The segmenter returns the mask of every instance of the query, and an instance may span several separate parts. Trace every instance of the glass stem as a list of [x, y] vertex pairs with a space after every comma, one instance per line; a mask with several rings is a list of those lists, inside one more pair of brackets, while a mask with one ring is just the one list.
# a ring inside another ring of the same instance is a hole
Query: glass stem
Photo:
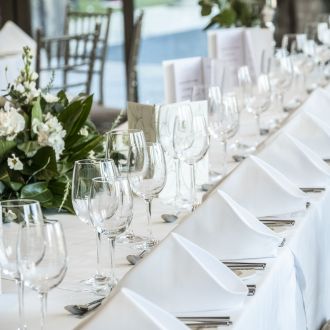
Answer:
[[260, 115], [258, 112], [256, 115], [257, 127], [258, 131], [258, 135], [261, 136], [261, 126]]
[[223, 146], [223, 155], [222, 159], [223, 163], [222, 165], [223, 171], [223, 177], [226, 174], [227, 170], [227, 138], [224, 138], [222, 142]]
[[176, 176], [176, 199], [180, 196], [181, 192], [181, 183], [180, 179], [181, 169], [181, 163], [180, 159], [176, 158], [175, 160]]
[[152, 199], [149, 199], [145, 200], [146, 207], [147, 219], [147, 228], [149, 240], [150, 242], [153, 241], [152, 223], [151, 222], [152, 203]]
[[96, 235], [96, 245], [97, 249], [96, 254], [97, 259], [96, 260], [97, 264], [96, 273], [96, 277], [102, 276], [102, 269], [100, 259], [101, 261], [101, 252], [102, 254], [101, 248], [102, 246], [101, 235], [97, 230], [95, 231]]
[[280, 107], [280, 111], [284, 111], [284, 97], [283, 92], [282, 92], [278, 94], [278, 100]]
[[20, 278], [16, 280], [16, 281], [18, 292], [18, 299], [19, 325], [19, 330], [27, 329], [26, 328], [25, 322], [24, 307], [24, 283]]
[[47, 293], [39, 293], [39, 295], [41, 306], [41, 317], [40, 326], [41, 330], [43, 330], [45, 328], [45, 324], [47, 309]]
[[192, 212], [197, 207], [196, 196], [196, 188], [195, 171], [195, 164], [191, 164], [189, 165], [190, 171], [191, 188], [192, 202]]
[[109, 243], [110, 261], [110, 280], [113, 284], [114, 283], [116, 282], [115, 269], [115, 238], [109, 238]]

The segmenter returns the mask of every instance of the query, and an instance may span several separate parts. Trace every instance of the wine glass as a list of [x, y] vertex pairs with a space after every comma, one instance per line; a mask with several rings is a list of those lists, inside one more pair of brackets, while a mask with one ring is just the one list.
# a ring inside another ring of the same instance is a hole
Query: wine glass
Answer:
[[[109, 179], [116, 177], [118, 175], [118, 171], [113, 160], [107, 159], [85, 159], [76, 161], [74, 166], [72, 184], [72, 203], [76, 214], [81, 221], [86, 224], [92, 225], [88, 208], [88, 201], [92, 180], [95, 177], [105, 177]], [[102, 268], [100, 259], [102, 242], [100, 233], [96, 231], [93, 226], [96, 235], [96, 239], [97, 255], [96, 253], [97, 269], [93, 277], [83, 282], [87, 285], [92, 285], [95, 291], [102, 294], [102, 288], [106, 277]]]
[[178, 157], [174, 149], [173, 137], [173, 133], [175, 118], [177, 113], [185, 114], [186, 117], [192, 118], [192, 113], [191, 108], [188, 103], [182, 103], [177, 105], [176, 110], [171, 107], [164, 105], [160, 107], [158, 115], [158, 141], [162, 146], [165, 153], [169, 155], [169, 157], [173, 159], [175, 164], [175, 176], [176, 180], [175, 187], [175, 195], [172, 201], [168, 202], [172, 205], [179, 210], [186, 207], [188, 202], [184, 196], [181, 191], [181, 161]]
[[110, 180], [100, 177], [92, 179], [92, 186], [90, 191], [89, 204], [89, 210], [94, 226], [98, 232], [105, 236], [109, 240], [110, 254], [110, 275], [106, 283], [111, 290], [117, 283], [115, 276], [115, 268], [114, 264], [115, 246], [116, 237], [125, 232], [132, 218], [132, 207], [133, 205], [131, 193], [127, 177], [125, 178]]
[[[147, 152], [145, 137], [143, 131], [138, 129], [129, 129], [125, 130], [117, 129], [118, 130], [113, 130], [107, 133], [106, 138], [106, 156], [114, 160], [121, 176], [127, 177], [129, 179], [134, 176], [139, 175], [144, 171], [144, 158]], [[138, 249], [142, 245], [143, 247], [146, 237], [136, 235], [131, 228], [124, 234], [119, 236], [117, 240], [118, 243], [126, 244], [133, 244], [134, 247]]]
[[179, 158], [190, 166], [191, 197], [191, 207], [193, 211], [198, 204], [196, 196], [195, 164], [204, 157], [209, 147], [209, 137], [206, 122], [204, 116], [194, 116], [191, 123], [183, 116], [177, 116], [175, 120], [174, 130], [173, 134], [174, 148]]
[[24, 316], [24, 285], [22, 277], [17, 265], [17, 260], [16, 247], [20, 223], [43, 223], [43, 216], [39, 202], [34, 200], [21, 199], [23, 200], [10, 200], [0, 201], [0, 264], [3, 272], [16, 280], [18, 291], [19, 322], [18, 329], [22, 330], [26, 328]]
[[66, 273], [67, 267], [67, 252], [65, 239], [62, 227], [59, 221], [53, 220], [45, 220], [44, 224], [36, 223], [22, 223], [19, 229], [17, 247], [17, 257], [18, 267], [25, 284], [29, 287], [38, 292], [41, 303], [41, 329], [44, 329], [47, 310], [47, 295], [50, 290], [58, 286], [62, 281]]
[[[251, 77], [242, 79], [239, 73], [239, 80], [244, 87], [243, 91], [243, 95], [245, 107], [247, 111], [255, 115], [258, 131], [258, 135], [264, 135], [269, 131], [261, 128], [260, 118], [262, 113], [269, 109], [271, 101], [271, 89], [269, 79], [266, 74], [261, 74], [255, 78], [254, 82]], [[248, 72], [248, 67], [243, 67], [245, 75], [247, 76]], [[249, 83], [246, 82], [249, 81]]]
[[280, 51], [275, 56], [270, 62], [270, 69], [268, 74], [269, 80], [271, 87], [272, 92], [279, 102], [281, 110], [284, 110], [284, 98], [285, 92], [289, 90], [293, 81], [293, 67], [291, 59], [289, 56], [287, 56]]
[[147, 220], [148, 232], [149, 236], [145, 244], [145, 249], [149, 250], [156, 245], [157, 245], [158, 241], [153, 237], [151, 220], [152, 206], [152, 201], [163, 189], [165, 185], [166, 181], [166, 168], [165, 159], [162, 147], [159, 143], [147, 143], [147, 154], [144, 160], [146, 170], [138, 175], [130, 177], [130, 181], [133, 192], [144, 200], [147, 208]]
[[[235, 94], [231, 93], [228, 93], [222, 96], [220, 91], [218, 87], [212, 87], [210, 90], [209, 109], [208, 124], [208, 129], [211, 136], [222, 143], [223, 149], [222, 165], [221, 166], [222, 169], [220, 175], [226, 175], [227, 153], [227, 149], [228, 139], [229, 139], [235, 136], [239, 129], [240, 112], [239, 111]], [[244, 149], [248, 150], [248, 145]]]

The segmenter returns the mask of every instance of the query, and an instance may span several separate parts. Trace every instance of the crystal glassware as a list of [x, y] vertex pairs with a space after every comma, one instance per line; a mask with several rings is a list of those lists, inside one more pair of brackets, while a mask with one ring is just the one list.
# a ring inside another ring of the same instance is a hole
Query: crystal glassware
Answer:
[[[144, 157], [146, 156], [147, 150], [145, 138], [143, 131], [136, 129], [129, 129], [125, 130], [117, 129], [107, 133], [106, 152], [107, 157], [114, 160], [118, 168], [120, 175], [129, 179], [134, 176], [139, 176], [144, 170]], [[127, 232], [121, 235], [117, 239], [117, 243], [128, 244], [132, 244], [137, 249], [143, 248], [144, 243], [147, 239], [147, 237], [136, 235], [130, 226]]]
[[191, 197], [190, 200], [192, 211], [198, 204], [196, 196], [195, 164], [204, 157], [209, 147], [209, 136], [206, 122], [204, 116], [197, 115], [192, 118], [192, 122], [187, 122], [187, 118], [178, 115], [175, 120], [175, 125], [173, 135], [174, 147], [179, 158], [190, 166]]
[[67, 252], [65, 239], [62, 227], [59, 221], [53, 220], [45, 220], [44, 224], [32, 223], [22, 223], [19, 228], [17, 247], [17, 257], [18, 267], [23, 279], [25, 285], [38, 292], [41, 303], [41, 329], [45, 329], [45, 321], [47, 310], [47, 296], [49, 291], [59, 285], [62, 281], [66, 273], [67, 267]]
[[24, 314], [24, 283], [20, 272], [17, 266], [17, 258], [16, 249], [19, 229], [21, 223], [35, 224], [36, 223], [43, 223], [43, 216], [39, 201], [23, 199], [21, 200], [10, 200], [0, 201], [0, 263], [3, 273], [9, 276], [16, 280], [18, 291], [19, 314], [18, 321], [19, 322], [18, 329], [22, 330], [26, 328]]
[[[72, 203], [76, 214], [81, 221], [86, 224], [92, 225], [90, 215], [88, 208], [88, 200], [92, 183], [92, 179], [96, 177], [114, 178], [118, 176], [118, 171], [113, 160], [107, 159], [86, 159], [76, 161], [74, 166], [72, 182]], [[84, 281], [85, 285], [91, 285], [94, 287], [94, 291], [102, 294], [102, 290], [103, 284], [106, 278], [105, 271], [102, 267], [100, 259], [102, 243], [100, 233], [92, 226], [96, 236], [96, 255], [97, 267], [96, 272], [92, 278]]]
[[136, 176], [131, 177], [130, 181], [133, 192], [144, 200], [147, 208], [147, 221], [149, 237], [145, 243], [145, 249], [149, 250], [159, 242], [153, 237], [151, 220], [152, 208], [152, 201], [163, 189], [165, 185], [166, 181], [166, 165], [163, 151], [161, 145], [158, 143], [147, 143], [147, 152], [146, 156], [144, 160], [145, 167], [145, 171]]
[[109, 180], [102, 178], [94, 178], [93, 181], [89, 201], [89, 210], [94, 226], [98, 232], [105, 236], [109, 240], [110, 254], [110, 273], [107, 280], [107, 284], [110, 290], [117, 284], [115, 273], [115, 247], [116, 237], [124, 233], [128, 227], [132, 218], [132, 211], [133, 201], [130, 186], [127, 178], [120, 178], [113, 180]]

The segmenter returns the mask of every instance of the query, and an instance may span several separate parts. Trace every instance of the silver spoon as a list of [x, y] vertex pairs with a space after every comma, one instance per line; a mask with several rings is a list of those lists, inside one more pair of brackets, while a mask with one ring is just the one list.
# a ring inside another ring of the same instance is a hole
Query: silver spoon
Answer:
[[98, 299], [86, 304], [68, 305], [64, 307], [64, 308], [72, 314], [81, 316], [95, 309], [101, 305], [104, 298], [99, 298], [101, 299]]
[[140, 254], [136, 255], [127, 255], [127, 257], [126, 258], [128, 262], [132, 265], [134, 265], [138, 263], [144, 256], [147, 252], [147, 250], [143, 250]]
[[162, 214], [161, 217], [166, 223], [171, 223], [175, 222], [178, 218], [179, 217], [173, 214]]

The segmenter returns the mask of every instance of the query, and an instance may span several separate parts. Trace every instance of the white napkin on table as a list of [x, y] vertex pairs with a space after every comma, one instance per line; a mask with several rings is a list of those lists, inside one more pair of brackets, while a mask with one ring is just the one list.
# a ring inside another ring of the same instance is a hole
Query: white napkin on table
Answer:
[[234, 173], [227, 178], [219, 187], [233, 198], [237, 202], [257, 217], [280, 215], [300, 211], [306, 208], [307, 196], [281, 173], [277, 170], [256, 156], [250, 156], [239, 165]]
[[314, 152], [300, 141], [288, 134], [282, 133], [273, 142], [259, 153], [258, 156], [259, 157], [282, 173], [291, 181], [299, 187], [324, 187], [330, 183], [330, 167]]
[[138, 329], [149, 330], [168, 330], [166, 329], [180, 330], [189, 329], [175, 317], [144, 298], [136, 293], [126, 288], [122, 288], [110, 301], [104, 303], [100, 310], [93, 316], [76, 329], [93, 330], [104, 330], [113, 329], [134, 330]]
[[323, 121], [327, 124], [330, 125], [330, 92], [320, 88], [319, 88], [314, 91], [306, 101], [302, 107], [306, 112], [311, 114]]
[[283, 130], [299, 140], [311, 149], [323, 159], [330, 158], [330, 125], [328, 125], [323, 121], [310, 113], [305, 112], [307, 111], [303, 111], [291, 121], [287, 125]]
[[20, 54], [23, 52], [23, 46], [29, 46], [34, 54], [36, 47], [36, 43], [34, 40], [12, 21], [7, 21], [3, 27], [0, 31], [0, 56], [7, 56], [11, 55]]
[[228, 309], [237, 308], [241, 306], [248, 292], [246, 285], [228, 268], [219, 261], [219, 259], [209, 253], [183, 237], [175, 233], [171, 233], [152, 253], [144, 258], [140, 263], [136, 265], [133, 272], [129, 272], [118, 285], [121, 287], [126, 287], [140, 294], [157, 305], [175, 315], [199, 313], [206, 311], [218, 311]]
[[235, 259], [256, 258], [271, 257], [276, 256], [278, 247], [282, 241], [282, 238], [260, 222], [255, 216], [235, 202], [231, 197], [221, 190], [214, 192], [188, 219], [175, 228], [175, 232], [187, 238], [201, 247], [223, 260]]

